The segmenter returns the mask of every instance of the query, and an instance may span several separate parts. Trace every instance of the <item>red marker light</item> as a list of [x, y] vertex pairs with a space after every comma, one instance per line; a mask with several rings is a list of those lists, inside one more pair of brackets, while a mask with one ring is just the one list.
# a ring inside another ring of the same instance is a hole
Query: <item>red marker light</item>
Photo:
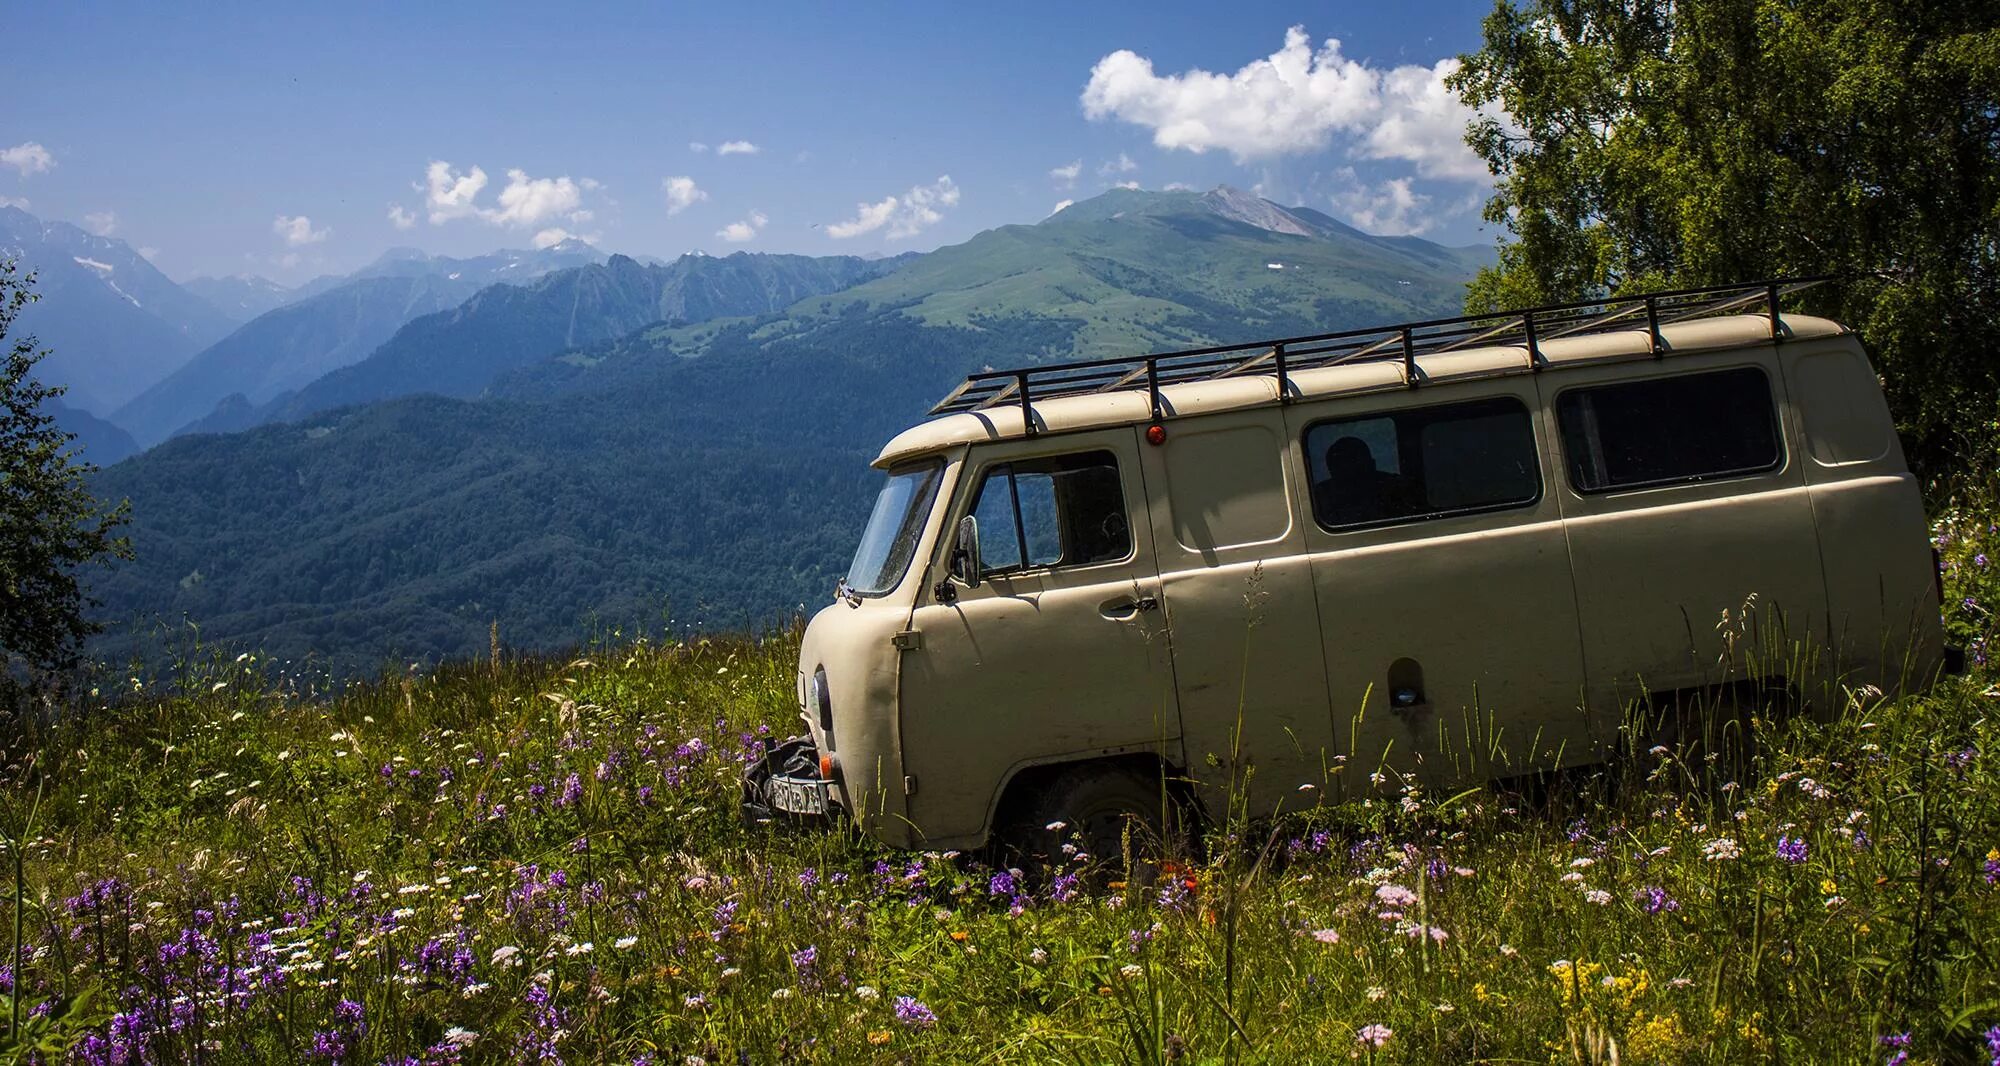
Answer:
[[832, 755], [824, 754], [820, 757], [819, 763], [820, 775], [823, 780], [832, 781], [834, 774], [834, 759]]
[[1163, 445], [1168, 437], [1163, 425], [1155, 424], [1147, 428], [1145, 436], [1148, 443], [1155, 446]]

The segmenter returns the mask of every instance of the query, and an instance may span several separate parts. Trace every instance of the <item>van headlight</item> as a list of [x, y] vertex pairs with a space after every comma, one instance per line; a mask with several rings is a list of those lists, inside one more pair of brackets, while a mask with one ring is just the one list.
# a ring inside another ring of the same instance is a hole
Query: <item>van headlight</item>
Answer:
[[832, 748], [833, 719], [831, 705], [830, 692], [824, 668], [818, 666], [812, 676], [810, 687], [811, 713], [816, 714], [820, 728], [825, 736], [828, 748]]

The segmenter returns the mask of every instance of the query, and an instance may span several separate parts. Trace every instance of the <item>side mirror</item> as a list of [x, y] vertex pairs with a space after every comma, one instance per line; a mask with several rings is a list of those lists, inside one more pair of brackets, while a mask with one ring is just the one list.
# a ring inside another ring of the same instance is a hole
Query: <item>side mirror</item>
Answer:
[[977, 587], [980, 583], [980, 574], [982, 569], [976, 516], [966, 515], [958, 523], [953, 547], [949, 559], [949, 572], [952, 578], [969, 587]]

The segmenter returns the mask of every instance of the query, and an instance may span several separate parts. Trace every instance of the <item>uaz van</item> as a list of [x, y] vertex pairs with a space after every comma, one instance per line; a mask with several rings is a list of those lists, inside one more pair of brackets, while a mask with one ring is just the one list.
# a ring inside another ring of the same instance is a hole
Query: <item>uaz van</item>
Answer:
[[[1212, 818], [1231, 795], [1259, 814], [1403, 781], [1438, 787], [1604, 760], [1634, 699], [1703, 690], [1748, 630], [1819, 648], [1847, 682], [1896, 690], [1934, 676], [1945, 657], [1935, 567], [1921, 501], [1860, 338], [1832, 320], [1780, 313], [1798, 283], [1760, 283], [1156, 355], [975, 374], [876, 458], [886, 478], [847, 578], [803, 634], [797, 697], [809, 733], [778, 746], [745, 776], [745, 815], [842, 813], [893, 846], [963, 849], [1056, 822], [1087, 834], [1132, 816], [1158, 822], [1164, 790]], [[1771, 654], [1759, 668], [1780, 675], [1785, 657]]]

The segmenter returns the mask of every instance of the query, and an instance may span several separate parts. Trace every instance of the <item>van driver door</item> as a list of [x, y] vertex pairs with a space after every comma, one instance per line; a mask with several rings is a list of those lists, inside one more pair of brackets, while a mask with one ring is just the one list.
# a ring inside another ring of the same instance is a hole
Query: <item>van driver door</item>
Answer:
[[[1178, 762], [1180, 733], [1172, 664], [1134, 427], [974, 446], [963, 466], [937, 553], [913, 611], [911, 644], [901, 666], [899, 714], [909, 816], [923, 840], [937, 846], [959, 846], [980, 834], [1009, 776], [1023, 767], [1101, 754], [1160, 751]], [[978, 523], [979, 582], [971, 588], [948, 579], [956, 523], [969, 514]]]

